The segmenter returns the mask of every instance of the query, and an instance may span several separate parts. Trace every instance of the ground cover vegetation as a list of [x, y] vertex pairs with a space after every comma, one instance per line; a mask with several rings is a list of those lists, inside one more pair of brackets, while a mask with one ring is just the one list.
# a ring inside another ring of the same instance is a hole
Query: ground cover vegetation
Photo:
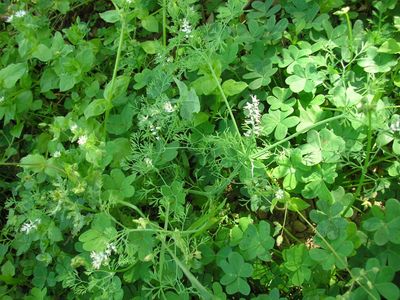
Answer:
[[284, 0], [280, 1], [212, 0], [116, 0], [112, 1], [72, 0], [5, 0], [0, 3], [0, 50], [0, 178], [1, 190], [0, 299], [390, 299], [399, 299], [400, 241], [400, 116], [399, 111], [400, 71], [400, 6], [396, 0], [360, 1]]

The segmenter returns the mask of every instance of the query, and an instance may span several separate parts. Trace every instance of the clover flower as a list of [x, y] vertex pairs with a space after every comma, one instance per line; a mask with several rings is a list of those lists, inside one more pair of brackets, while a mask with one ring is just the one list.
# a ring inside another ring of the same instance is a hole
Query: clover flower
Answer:
[[70, 127], [71, 132], [73, 132], [73, 133], [77, 131], [78, 127], [78, 125], [76, 124], [72, 124]]
[[94, 269], [98, 269], [102, 266], [100, 265], [107, 265], [109, 261], [109, 257], [111, 256], [112, 252], [116, 253], [117, 252], [117, 248], [116, 247], [113, 243], [109, 243], [107, 246], [105, 251], [95, 252], [97, 251], [92, 251], [90, 255], [90, 256], [92, 260], [92, 265]]
[[284, 191], [281, 189], [280, 189], [276, 191], [275, 194], [275, 198], [279, 200], [283, 199], [284, 197]]
[[346, 6], [348, 7], [344, 7], [339, 10], [335, 12], [334, 11], [334, 15], [343, 15], [347, 14], [350, 10], [350, 7]]
[[81, 135], [83, 136], [80, 136], [78, 140], [78, 144], [81, 145], [81, 146], [86, 144], [88, 139], [89, 138], [85, 135]]
[[181, 32], [185, 33], [185, 37], [187, 38], [191, 37], [192, 28], [189, 22], [185, 17], [182, 22], [181, 31]]
[[158, 131], [162, 128], [158, 126], [154, 126], [153, 124], [150, 124], [149, 129], [150, 127], [150, 131], [153, 136], [155, 136], [155, 137], [158, 141], [160, 138], [158, 134]]
[[41, 220], [38, 218], [33, 221], [30, 220], [26, 222], [21, 226], [21, 230], [20, 231], [26, 234], [28, 234], [32, 231], [37, 229], [37, 225], [40, 224]]
[[174, 112], [175, 110], [176, 109], [172, 106], [171, 102], [167, 101], [163, 106], [165, 112], [170, 113]]
[[400, 119], [398, 119], [398, 120], [390, 125], [390, 129], [394, 132], [399, 132], [400, 130]]
[[28, 13], [24, 10], [19, 10], [17, 11], [13, 14], [8, 17], [6, 21], [7, 22], [9, 23], [13, 21], [15, 17], [16, 18], [21, 18], [27, 14]]
[[247, 103], [244, 107], [244, 109], [247, 115], [247, 119], [245, 121], [245, 126], [249, 127], [249, 128], [246, 133], [245, 131], [245, 136], [258, 135], [261, 133], [261, 129], [260, 125], [261, 121], [261, 113], [259, 109], [259, 100], [256, 96], [252, 95], [251, 96], [252, 101]]
[[153, 167], [153, 163], [151, 159], [147, 157], [143, 159], [145, 160], [144, 161], [148, 168], [149, 167]]

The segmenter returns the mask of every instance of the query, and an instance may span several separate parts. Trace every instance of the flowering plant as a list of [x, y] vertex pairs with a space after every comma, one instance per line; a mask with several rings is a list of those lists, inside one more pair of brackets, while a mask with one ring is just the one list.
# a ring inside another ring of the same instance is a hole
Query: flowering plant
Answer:
[[400, 214], [399, 189], [400, 121], [397, 102], [400, 91], [399, 2], [388, 0], [370, 2], [309, 0], [305, 1], [189, 0], [166, 1], [128, 0], [94, 1], [61, 0], [5, 1], [0, 4], [1, 27], [0, 40], [0, 184], [1, 192], [0, 299], [381, 299], [399, 299]]

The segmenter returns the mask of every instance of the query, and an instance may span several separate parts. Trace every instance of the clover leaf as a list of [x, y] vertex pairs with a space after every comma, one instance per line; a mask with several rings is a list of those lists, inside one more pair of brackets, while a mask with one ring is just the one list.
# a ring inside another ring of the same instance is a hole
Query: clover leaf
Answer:
[[269, 109], [275, 110], [279, 109], [282, 111], [286, 111], [290, 109], [296, 102], [296, 98], [290, 98], [292, 94], [292, 92], [288, 89], [278, 87], [274, 87], [272, 91], [273, 96], [271, 96], [267, 97], [267, 102], [271, 105]]
[[354, 299], [365, 299], [370, 298], [367, 296], [372, 296], [376, 299], [381, 299], [380, 294], [384, 299], [393, 300], [399, 299], [400, 294], [399, 287], [395, 285], [392, 281], [395, 276], [395, 272], [392, 268], [388, 266], [382, 265], [378, 259], [374, 258], [369, 258], [366, 263], [365, 269], [361, 268], [354, 268], [351, 270], [353, 275], [360, 280], [360, 284], [362, 284], [362, 287], [358, 287], [354, 292]]
[[324, 128], [319, 132], [312, 130], [307, 133], [307, 142], [309, 142], [301, 147], [304, 164], [310, 166], [315, 165], [321, 162], [329, 163], [333, 163], [337, 162], [340, 158], [345, 149], [345, 141], [341, 137], [337, 136], [331, 131]]
[[365, 72], [370, 73], [376, 73], [389, 72], [393, 66], [397, 65], [397, 59], [393, 55], [384, 53], [379, 53], [376, 47], [370, 46], [366, 52], [366, 56], [358, 61], [358, 65], [364, 68]]
[[110, 175], [103, 175], [103, 183], [104, 181], [103, 187], [106, 191], [106, 196], [117, 199], [121, 199], [128, 198], [134, 195], [135, 190], [132, 184], [136, 176], [132, 175], [125, 177], [124, 173], [119, 169], [113, 169], [110, 173]]
[[364, 229], [370, 232], [375, 232], [373, 237], [376, 244], [380, 246], [387, 244], [389, 242], [396, 244], [400, 244], [400, 202], [394, 199], [390, 199], [386, 201], [384, 215], [376, 208], [372, 210], [374, 216], [366, 220], [362, 225]]
[[335, 266], [340, 269], [343, 269], [347, 267], [347, 258], [352, 252], [354, 248], [353, 243], [349, 241], [344, 238], [341, 238], [332, 242], [331, 242], [329, 248], [325, 242], [321, 243], [321, 248], [311, 249], [309, 253], [311, 258], [312, 259], [320, 263], [324, 270], [331, 270]]
[[307, 248], [304, 244], [299, 244], [283, 251], [283, 258], [284, 260], [283, 267], [289, 271], [289, 279], [291, 283], [296, 286], [300, 286], [305, 281], [309, 280], [311, 276], [311, 272], [310, 268], [313, 264], [313, 263], [309, 256]]
[[311, 220], [318, 224], [316, 228], [321, 235], [330, 239], [331, 240], [335, 240], [346, 233], [347, 224], [348, 224], [347, 220], [342, 217], [341, 214], [345, 206], [342, 203], [338, 202], [333, 203], [325, 199], [322, 199], [317, 202], [317, 210], [311, 210], [310, 215]]
[[305, 67], [310, 61], [310, 57], [309, 57], [312, 52], [310, 48], [308, 47], [304, 49], [299, 49], [295, 46], [294, 45], [290, 45], [287, 49], [283, 49], [282, 52], [283, 58], [279, 65], [280, 68], [287, 67], [287, 71], [289, 74], [293, 74], [295, 65], [298, 64], [303, 67]]
[[243, 258], [240, 254], [236, 252], [229, 253], [228, 259], [221, 262], [220, 265], [225, 274], [220, 280], [221, 284], [225, 285], [227, 293], [231, 295], [239, 292], [244, 295], [249, 295], [250, 291], [250, 287], [246, 280], [246, 278], [251, 276], [253, 272], [253, 268], [251, 264], [245, 263]]
[[264, 66], [263, 66], [261, 70], [259, 71], [253, 71], [243, 75], [244, 80], [245, 79], [255, 79], [249, 84], [249, 88], [253, 90], [257, 89], [263, 86], [267, 86], [271, 81], [271, 77], [276, 73], [278, 69], [272, 67], [272, 64], [268, 64]]
[[287, 77], [285, 81], [293, 92], [298, 93], [302, 91], [310, 93], [313, 92], [316, 87], [322, 83], [325, 77], [324, 73], [321, 71], [317, 71], [317, 67], [311, 63], [309, 63], [304, 67], [298, 64], [294, 65], [293, 70], [294, 74]]
[[270, 260], [271, 256], [269, 250], [273, 248], [274, 244], [274, 239], [270, 235], [270, 226], [266, 221], [261, 221], [257, 226], [253, 224], [249, 224], [246, 230], [243, 235], [242, 239], [240, 243], [240, 248], [246, 260], [252, 260], [257, 257], [265, 261]]
[[264, 115], [262, 118], [262, 126], [264, 134], [268, 135], [274, 132], [275, 139], [280, 140], [286, 137], [289, 128], [296, 126], [299, 122], [299, 118], [296, 116], [290, 116], [294, 110], [291, 108], [286, 111], [276, 110], [270, 110], [268, 114]]

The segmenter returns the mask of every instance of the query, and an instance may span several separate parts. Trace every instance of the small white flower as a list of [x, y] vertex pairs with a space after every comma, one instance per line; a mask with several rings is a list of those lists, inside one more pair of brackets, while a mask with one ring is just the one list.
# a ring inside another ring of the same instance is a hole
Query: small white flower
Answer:
[[24, 10], [19, 10], [15, 13], [15, 17], [20, 18], [26, 15], [28, 13]]
[[261, 133], [261, 129], [260, 125], [261, 121], [261, 113], [259, 109], [259, 100], [256, 96], [252, 95], [251, 96], [252, 102], [248, 102], [244, 107], [245, 112], [247, 113], [247, 118], [245, 121], [245, 126], [250, 129], [248, 129], [246, 133], [245, 131], [245, 136], [250, 136], [253, 134], [257, 136]]
[[83, 136], [80, 136], [78, 140], [78, 144], [82, 146], [86, 144], [87, 143], [88, 137], [85, 135], [81, 135]]
[[153, 165], [152, 160], [149, 158], [147, 156], [144, 160], [145, 164], [149, 167], [152, 167]]
[[61, 156], [61, 152], [60, 151], [56, 151], [53, 153], [53, 157], [57, 158]]
[[0, 105], [3, 101], [4, 103], [5, 98], [6, 97], [2, 96], [0, 98]]
[[275, 198], [279, 200], [283, 199], [285, 194], [284, 195], [284, 191], [282, 189], [278, 189], [280, 190], [277, 190], [275, 194]]
[[152, 135], [156, 137], [157, 140], [161, 139], [160, 138], [158, 134], [158, 131], [162, 128], [158, 126], [154, 126], [153, 124], [150, 124], [150, 131]]
[[187, 38], [191, 37], [192, 28], [187, 19], [185, 17], [182, 22], [181, 30], [184, 34], [185, 32], [185, 37]]
[[339, 16], [345, 15], [346, 14], [350, 11], [350, 7], [347, 6], [343, 7], [343, 8], [339, 10], [334, 12], [333, 14]]
[[32, 231], [37, 229], [37, 225], [40, 224], [41, 220], [40, 219], [36, 219], [33, 221], [30, 220], [26, 222], [21, 226], [21, 232], [28, 234]]
[[77, 124], [74, 124], [70, 126], [70, 130], [73, 132], [76, 132], [78, 128]]
[[24, 10], [19, 10], [17, 11], [13, 14], [9, 16], [6, 20], [6, 22], [10, 23], [11, 22], [15, 19], [13, 18], [21, 18], [23, 17], [28, 13]]
[[394, 132], [396, 132], [400, 131], [400, 119], [390, 125], [390, 129]]
[[102, 264], [106, 264], [108, 257], [105, 252], [98, 252], [92, 251], [90, 255], [90, 256], [92, 259], [92, 265], [94, 269], [98, 269], [100, 268]]
[[90, 256], [92, 259], [92, 265], [94, 269], [98, 269], [102, 266], [100, 265], [107, 265], [109, 261], [109, 257], [111, 256], [112, 252], [116, 253], [117, 252], [117, 248], [116, 247], [113, 243], [109, 243], [107, 246], [105, 251], [96, 252], [94, 251], [91, 252]]
[[175, 110], [175, 109], [169, 101], [167, 101], [164, 105], [163, 107], [165, 112], [170, 113], [174, 112]]

